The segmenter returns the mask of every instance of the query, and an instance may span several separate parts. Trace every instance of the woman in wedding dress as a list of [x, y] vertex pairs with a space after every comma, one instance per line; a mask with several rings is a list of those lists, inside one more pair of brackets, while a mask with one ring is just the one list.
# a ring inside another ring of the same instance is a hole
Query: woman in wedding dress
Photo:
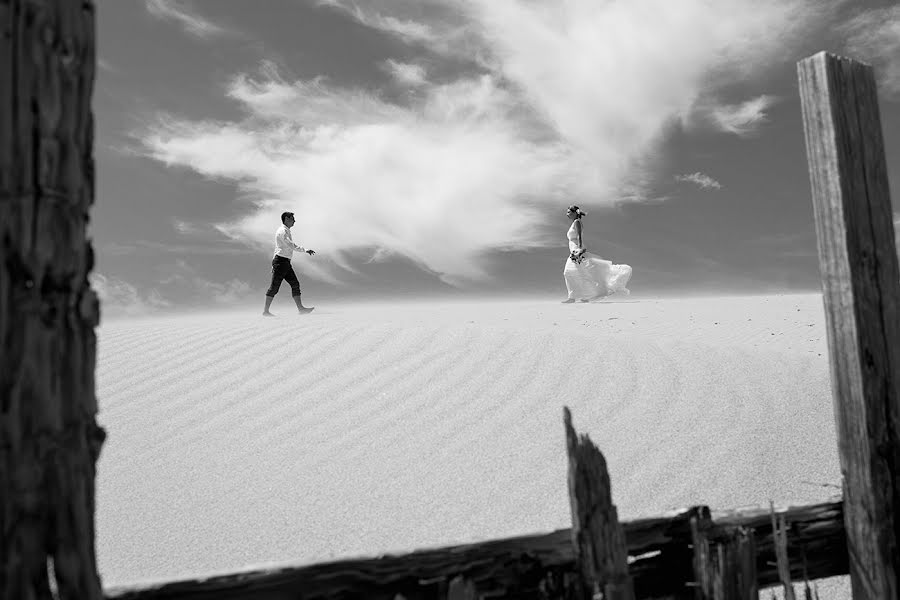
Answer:
[[626, 294], [630, 293], [626, 286], [632, 274], [632, 268], [627, 265], [615, 264], [585, 250], [582, 239], [583, 226], [580, 219], [586, 215], [579, 207], [573, 205], [568, 208], [566, 215], [573, 222], [567, 233], [570, 255], [566, 261], [564, 275], [569, 297], [562, 303], [573, 303], [577, 300], [584, 302], [603, 298], [619, 292]]

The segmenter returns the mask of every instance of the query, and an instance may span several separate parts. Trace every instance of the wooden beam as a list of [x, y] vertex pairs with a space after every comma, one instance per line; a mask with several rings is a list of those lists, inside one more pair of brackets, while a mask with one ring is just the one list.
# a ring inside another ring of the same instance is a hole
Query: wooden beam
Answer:
[[105, 434], [96, 422], [95, 367], [98, 301], [87, 280], [93, 265], [93, 250], [86, 236], [89, 211], [94, 199], [93, 122], [91, 107], [95, 63], [94, 6], [92, 0], [0, 0], [0, 598], [100, 599], [102, 594], [95, 558], [95, 466]]
[[[365, 598], [394, 600], [398, 594], [410, 600], [432, 581], [449, 580], [464, 572], [484, 597], [537, 597], [545, 587], [560, 592], [575, 569], [571, 529], [563, 529], [551, 533], [493, 540], [459, 546], [418, 550], [412, 553], [368, 558], [350, 558], [333, 562], [290, 566], [274, 569], [233, 573], [201, 579], [190, 579], [107, 590], [107, 598], [119, 600], [271, 600], [301, 596], [306, 600], [333, 598]], [[669, 515], [622, 522], [629, 553], [629, 568], [637, 598], [657, 598], [690, 595], [693, 580], [690, 521], [710, 511], [705, 506], [675, 512]], [[840, 500], [778, 510], [789, 525], [788, 534], [792, 547], [804, 548], [809, 577], [814, 579], [848, 574], [842, 507]], [[778, 584], [769, 507], [712, 513], [713, 527], [724, 532], [740, 527], [753, 528], [758, 559], [757, 585], [761, 588]], [[801, 573], [803, 568], [803, 555], [794, 553], [791, 571]]]
[[872, 69], [867, 65], [823, 52], [798, 62], [798, 75], [824, 296], [835, 415], [842, 472], [852, 588], [855, 600], [897, 599], [900, 556], [900, 402], [900, 283], [876, 86]]

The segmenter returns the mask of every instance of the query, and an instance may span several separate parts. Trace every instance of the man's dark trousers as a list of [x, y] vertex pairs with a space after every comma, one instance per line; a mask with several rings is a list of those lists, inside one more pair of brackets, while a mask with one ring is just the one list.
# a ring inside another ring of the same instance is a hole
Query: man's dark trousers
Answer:
[[300, 285], [297, 277], [292, 267], [290, 259], [277, 255], [272, 259], [272, 276], [270, 286], [266, 293], [266, 296], [274, 297], [277, 293], [283, 280], [288, 282], [291, 288], [292, 296], [297, 297], [301, 295]]

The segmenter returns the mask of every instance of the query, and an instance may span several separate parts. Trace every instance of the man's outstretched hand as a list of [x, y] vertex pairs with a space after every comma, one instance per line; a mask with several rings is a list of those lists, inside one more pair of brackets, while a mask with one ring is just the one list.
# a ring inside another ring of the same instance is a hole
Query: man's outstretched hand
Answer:
[[311, 256], [316, 254], [317, 253], [313, 250], [309, 249], [310, 250], [306, 250], [306, 253], [310, 255]]

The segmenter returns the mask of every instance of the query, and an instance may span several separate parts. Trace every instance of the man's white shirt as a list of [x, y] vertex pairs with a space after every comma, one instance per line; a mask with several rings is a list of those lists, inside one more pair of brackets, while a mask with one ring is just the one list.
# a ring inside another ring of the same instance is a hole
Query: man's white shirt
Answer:
[[274, 256], [281, 256], [288, 259], [291, 258], [294, 250], [302, 252], [306, 251], [304, 247], [294, 244], [292, 239], [290, 229], [285, 225], [281, 225], [276, 232], [276, 247]]

